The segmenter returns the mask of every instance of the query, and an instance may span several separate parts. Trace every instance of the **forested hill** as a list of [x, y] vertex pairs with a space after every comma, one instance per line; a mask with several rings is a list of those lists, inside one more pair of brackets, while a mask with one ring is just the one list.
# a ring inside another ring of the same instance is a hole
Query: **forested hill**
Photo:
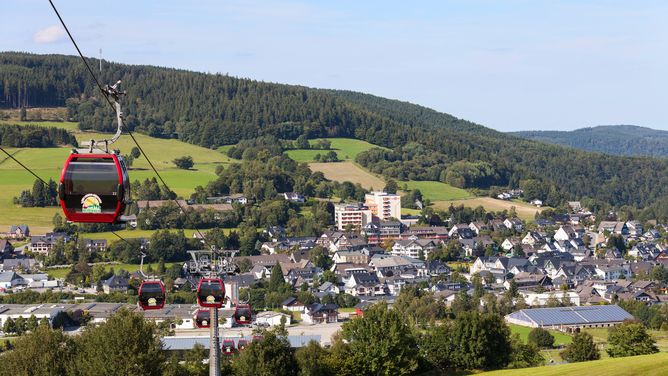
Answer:
[[612, 125], [583, 128], [571, 131], [531, 131], [513, 132], [512, 134], [519, 137], [591, 151], [601, 152], [616, 155], [668, 157], [668, 131], [655, 130], [650, 128], [631, 125]]
[[[302, 133], [310, 137], [353, 137], [394, 149], [390, 151], [375, 149], [358, 155], [358, 162], [375, 172], [403, 179], [441, 180], [463, 188], [515, 187], [520, 186], [530, 189], [532, 195], [554, 204], [570, 199], [589, 197], [606, 204], [646, 207], [663, 202], [668, 207], [668, 160], [620, 157], [589, 153], [522, 139], [416, 105], [353, 92], [323, 90], [165, 68], [105, 62], [101, 82], [112, 83], [121, 79], [129, 97], [124, 107], [129, 128], [158, 137], [178, 137], [188, 142], [208, 147], [214, 147], [264, 135], [293, 140]], [[67, 106], [70, 115], [84, 129], [108, 130], [112, 128], [110, 109], [104, 106], [93, 82], [79, 59], [71, 56], [0, 53], [0, 107], [35, 106]], [[668, 214], [668, 208], [659, 208], [658, 204], [651, 209]]]

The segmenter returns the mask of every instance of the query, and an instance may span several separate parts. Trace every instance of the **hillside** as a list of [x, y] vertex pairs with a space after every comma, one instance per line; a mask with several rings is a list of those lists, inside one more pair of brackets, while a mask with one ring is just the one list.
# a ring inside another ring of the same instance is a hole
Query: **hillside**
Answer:
[[513, 370], [504, 370], [480, 373], [477, 375], [494, 376], [519, 376], [523, 375], [530, 376], [573, 376], [586, 374], [593, 375], [620, 376], [656, 376], [668, 374], [668, 354], [663, 352], [655, 354], [631, 357], [617, 358], [611, 358], [594, 361], [559, 365], [554, 365]]
[[610, 126], [601, 126], [579, 129], [571, 131], [531, 131], [513, 132], [512, 135], [528, 139], [571, 147], [578, 149], [616, 155], [639, 156], [668, 157], [668, 131], [657, 130], [649, 128], [631, 125], [612, 125]]
[[[668, 217], [668, 199], [668, 160], [622, 157], [589, 153], [518, 138], [417, 105], [354, 92], [322, 90], [158, 67], [130, 65], [106, 62], [107, 69], [101, 78], [102, 83], [122, 79], [129, 99], [124, 109], [129, 127], [155, 137], [177, 136], [183, 141], [209, 148], [236, 143], [240, 140], [269, 134], [281, 139], [294, 139], [303, 134], [309, 138], [336, 137], [355, 138], [393, 150], [373, 149], [359, 154], [355, 161], [373, 173], [401, 180], [427, 180], [444, 182], [459, 188], [517, 187], [531, 182], [536, 197], [553, 206], [570, 199], [593, 198], [601, 203], [616, 206], [651, 207], [647, 215], [662, 218]], [[66, 56], [0, 53], [0, 107], [33, 106], [67, 106], [70, 117], [77, 121], [81, 129], [106, 130], [111, 126], [109, 110], [100, 101], [99, 95], [78, 59]]]

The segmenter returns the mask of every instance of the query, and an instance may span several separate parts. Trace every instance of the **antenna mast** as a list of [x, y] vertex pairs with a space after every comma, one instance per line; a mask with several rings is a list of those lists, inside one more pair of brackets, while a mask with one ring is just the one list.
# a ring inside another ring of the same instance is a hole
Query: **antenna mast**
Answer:
[[100, 47], [99, 52], [99, 69], [101, 75], [102, 72], [102, 50]]

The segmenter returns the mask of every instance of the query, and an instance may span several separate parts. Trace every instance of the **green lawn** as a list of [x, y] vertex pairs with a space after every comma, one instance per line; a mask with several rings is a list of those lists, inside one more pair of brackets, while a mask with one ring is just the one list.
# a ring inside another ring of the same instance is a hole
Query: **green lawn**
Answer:
[[[570, 344], [572, 340], [571, 336], [558, 331], [550, 330], [549, 331], [555, 338], [555, 343], [554, 341], [555, 346], [562, 345], [566, 345]], [[510, 328], [512, 333], [518, 333], [521, 339], [526, 342], [529, 334], [533, 328], [512, 324], [507, 324]]]
[[[139, 264], [131, 264], [122, 263], [118, 264], [105, 265], [105, 269], [109, 271], [112, 267], [116, 273], [117, 272], [122, 269], [131, 273], [139, 270]], [[70, 271], [70, 268], [58, 268], [56, 269], [49, 269], [46, 271], [49, 276], [53, 278], [57, 278], [64, 279]], [[153, 263], [149, 264], [144, 264], [144, 273], [150, 264], [155, 271], [158, 267], [158, 263]], [[181, 261], [176, 263], [165, 263], [165, 268], [170, 268], [172, 265], [177, 264], [182, 265]]]
[[419, 189], [425, 199], [426, 198], [432, 201], [453, 200], [458, 200], [472, 197], [472, 195], [467, 191], [463, 189], [457, 188], [445, 183], [434, 181], [398, 181], [399, 188], [403, 189], [405, 184], [409, 190]]
[[[380, 147], [380, 146], [356, 139], [344, 138], [327, 138], [331, 143], [331, 149], [337, 153], [339, 160], [347, 160], [354, 161], [358, 154], [375, 147]], [[289, 157], [299, 162], [313, 162], [316, 154], [320, 154], [323, 155], [329, 152], [329, 150], [318, 150], [310, 149], [308, 150], [302, 149], [290, 150], [286, 151]], [[310, 140], [311, 146], [318, 140]]]
[[609, 358], [596, 361], [569, 364], [557, 365], [511, 370], [504, 370], [480, 373], [476, 375], [495, 376], [574, 376], [587, 375], [596, 376], [600, 375], [609, 376], [656, 376], [668, 374], [668, 353], [663, 352], [655, 354], [622, 358]]

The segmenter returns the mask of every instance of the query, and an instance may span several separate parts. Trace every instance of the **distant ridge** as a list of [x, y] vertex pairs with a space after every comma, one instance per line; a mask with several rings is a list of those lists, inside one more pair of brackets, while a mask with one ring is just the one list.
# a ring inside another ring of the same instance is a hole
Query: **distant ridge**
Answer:
[[512, 132], [513, 135], [527, 139], [576, 148], [582, 150], [591, 151], [623, 156], [641, 156], [668, 157], [668, 132], [634, 125], [607, 125], [579, 129], [571, 131], [530, 131]]

